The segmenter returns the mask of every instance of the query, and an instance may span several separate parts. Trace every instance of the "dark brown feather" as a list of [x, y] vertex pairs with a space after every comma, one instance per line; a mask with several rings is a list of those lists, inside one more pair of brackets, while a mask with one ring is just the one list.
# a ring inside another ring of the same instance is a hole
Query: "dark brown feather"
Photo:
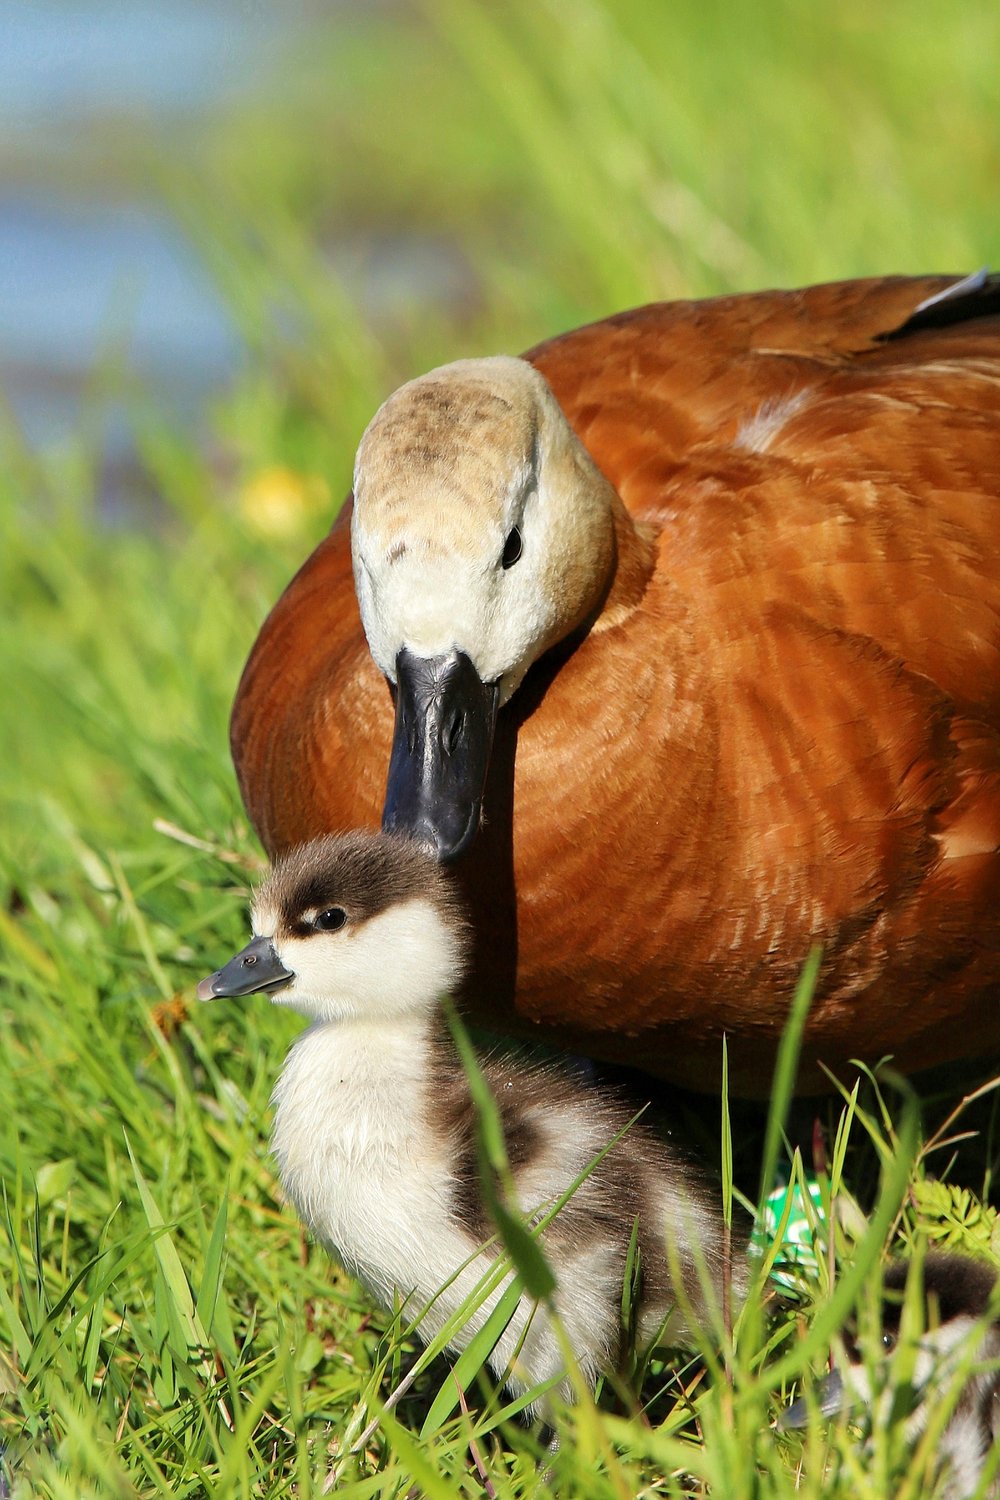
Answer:
[[[701, 1276], [707, 1275], [719, 1298], [727, 1271], [740, 1296], [745, 1290], [748, 1223], [737, 1205], [728, 1268], [718, 1207], [721, 1190], [700, 1163], [686, 1153], [660, 1118], [655, 1129], [643, 1101], [620, 1094], [603, 1083], [585, 1080], [569, 1063], [535, 1062], [521, 1055], [481, 1055], [479, 1065], [496, 1107], [515, 1190], [525, 1169], [537, 1169], [552, 1153], [551, 1131], [560, 1123], [584, 1116], [596, 1140], [592, 1156], [583, 1152], [579, 1166], [590, 1170], [542, 1234], [542, 1244], [558, 1274], [564, 1274], [564, 1262], [598, 1249], [615, 1252], [615, 1285], [624, 1281], [628, 1248], [635, 1229], [638, 1254], [640, 1305], [669, 1308], [677, 1302], [675, 1271], [690, 1301], [702, 1305]], [[444, 1026], [437, 1035], [432, 1070], [433, 1129], [447, 1140], [453, 1168], [454, 1215], [474, 1240], [484, 1241], [497, 1232], [484, 1195], [474, 1107], [469, 1085]], [[699, 1232], [694, 1235], [691, 1225], [662, 1223], [656, 1193], [666, 1187], [687, 1205]], [[671, 1263], [664, 1245], [671, 1237], [677, 1264]], [[612, 1366], [619, 1351], [608, 1350]], [[610, 1146], [598, 1161], [598, 1151]]]

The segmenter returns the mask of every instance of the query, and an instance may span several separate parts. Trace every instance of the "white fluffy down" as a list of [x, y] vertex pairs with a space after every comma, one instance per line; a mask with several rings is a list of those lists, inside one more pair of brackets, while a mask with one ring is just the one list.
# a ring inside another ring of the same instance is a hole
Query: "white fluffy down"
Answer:
[[[410, 1318], [421, 1314], [419, 1333], [426, 1342], [441, 1330], [467, 1297], [495, 1272], [493, 1258], [453, 1218], [448, 1190], [453, 1165], [444, 1144], [426, 1128], [420, 1103], [425, 1086], [426, 1032], [423, 1022], [411, 1021], [401, 1026], [315, 1025], [294, 1046], [273, 1095], [276, 1108], [273, 1143], [285, 1187], [306, 1224], [385, 1306], [405, 1299]], [[564, 1358], [551, 1323], [523, 1296], [489, 1362], [501, 1375], [521, 1344], [511, 1387], [522, 1392], [564, 1370]], [[609, 1300], [600, 1267], [580, 1262], [561, 1302], [569, 1336], [585, 1369], [593, 1379], [610, 1330], [602, 1325]], [[486, 1320], [510, 1279], [509, 1274], [483, 1299], [474, 1313], [451, 1331], [450, 1343], [462, 1349]]]
[[414, 1012], [426, 1014], [451, 987], [462, 955], [455, 934], [430, 900], [414, 899], [395, 904], [360, 924], [349, 923], [339, 931], [292, 938], [283, 934], [272, 911], [255, 910], [254, 927], [256, 934], [271, 937], [283, 966], [294, 974], [294, 980], [271, 995], [273, 1002], [294, 1008], [314, 1021], [357, 1019], [382, 1022]]

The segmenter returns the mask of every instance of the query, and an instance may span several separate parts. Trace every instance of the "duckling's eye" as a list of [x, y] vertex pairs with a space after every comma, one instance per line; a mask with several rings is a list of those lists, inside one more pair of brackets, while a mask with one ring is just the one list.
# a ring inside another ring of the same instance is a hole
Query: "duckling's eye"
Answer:
[[890, 1351], [895, 1347], [896, 1341], [896, 1336], [890, 1332], [882, 1332], [881, 1341], [882, 1346], [885, 1351]]
[[520, 530], [515, 526], [510, 530], [505, 541], [501, 562], [504, 570], [511, 568], [520, 558], [522, 551], [522, 542]]
[[346, 912], [342, 908], [332, 907], [319, 912], [314, 919], [314, 925], [317, 930], [328, 932], [336, 931], [343, 927], [347, 920]]

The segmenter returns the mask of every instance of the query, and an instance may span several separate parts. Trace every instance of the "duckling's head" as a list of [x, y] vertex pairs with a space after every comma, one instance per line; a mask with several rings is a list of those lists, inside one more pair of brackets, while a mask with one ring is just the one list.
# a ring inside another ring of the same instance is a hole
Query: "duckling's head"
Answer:
[[[939, 1331], [969, 1331], [992, 1309], [997, 1310], [995, 1295], [998, 1277], [996, 1269], [967, 1255], [956, 1252], [931, 1251], [925, 1256], [920, 1271], [920, 1284], [922, 1292], [922, 1337], [931, 1337]], [[882, 1318], [883, 1341], [888, 1340], [890, 1347], [899, 1336], [905, 1294], [908, 1282], [914, 1271], [910, 1261], [898, 1260], [889, 1264], [884, 1272]]]
[[[845, 1365], [826, 1376], [816, 1391], [818, 1409], [827, 1416], [859, 1403], [874, 1415], [883, 1381], [887, 1407], [892, 1405], [892, 1383], [880, 1366], [894, 1355], [897, 1345], [908, 1337], [913, 1345], [904, 1371], [914, 1409], [906, 1424], [909, 1437], [917, 1436], [926, 1421], [920, 1404], [931, 1387], [946, 1388], [968, 1357], [1000, 1354], [996, 1319], [1000, 1311], [997, 1270], [964, 1254], [949, 1252], [929, 1252], [918, 1271], [909, 1260], [894, 1261], [885, 1268], [878, 1345], [870, 1349], [863, 1338], [852, 1331], [844, 1334]], [[802, 1398], [781, 1414], [782, 1427], [804, 1426], [808, 1419], [808, 1403]], [[914, 1274], [920, 1276], [919, 1296], [908, 1304], [907, 1285]]]
[[467, 959], [468, 929], [458, 903], [438, 863], [418, 845], [395, 835], [359, 833], [330, 835], [292, 849], [275, 863], [253, 899], [251, 914], [254, 937], [240, 953], [197, 987], [203, 1000], [267, 992], [274, 1003], [290, 1006], [316, 1021], [385, 1020], [430, 1010], [461, 981]]
[[535, 660], [575, 630], [601, 603], [614, 568], [614, 491], [584, 449], [539, 371], [522, 359], [500, 356], [448, 364], [403, 386], [379, 409], [362, 438], [355, 467], [352, 539], [356, 587], [364, 628], [374, 660], [397, 690], [397, 716], [383, 824], [427, 839], [444, 859], [456, 856], [477, 832], [496, 709], [510, 698]]

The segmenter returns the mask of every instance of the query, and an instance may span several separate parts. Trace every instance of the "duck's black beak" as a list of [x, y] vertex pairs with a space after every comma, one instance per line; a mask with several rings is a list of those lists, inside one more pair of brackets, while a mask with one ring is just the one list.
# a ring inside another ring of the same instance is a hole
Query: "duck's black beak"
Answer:
[[816, 1409], [823, 1416], [828, 1417], [838, 1414], [850, 1405], [850, 1396], [839, 1369], [833, 1369], [816, 1386], [811, 1400], [801, 1397], [784, 1410], [778, 1420], [778, 1428], [782, 1430], [802, 1428], [808, 1424], [810, 1412]]
[[278, 987], [294, 978], [294, 974], [283, 966], [270, 939], [256, 936], [246, 947], [219, 970], [199, 983], [196, 994], [200, 1000], [241, 996]]
[[383, 830], [403, 833], [427, 845], [445, 862], [458, 858], [471, 843], [479, 829], [499, 696], [499, 683], [483, 683], [469, 657], [457, 649], [432, 658], [421, 658], [404, 647], [397, 657], [396, 717], [382, 821]]

